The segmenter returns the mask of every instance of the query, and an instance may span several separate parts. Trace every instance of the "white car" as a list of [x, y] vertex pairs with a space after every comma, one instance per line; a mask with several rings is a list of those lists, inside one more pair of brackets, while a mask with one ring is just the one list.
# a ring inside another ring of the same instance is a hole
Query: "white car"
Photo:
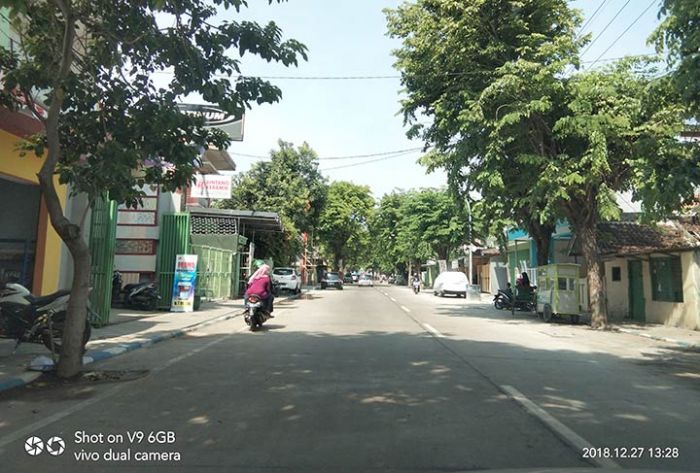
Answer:
[[439, 274], [435, 280], [433, 286], [434, 296], [444, 296], [447, 294], [454, 294], [460, 297], [466, 298], [468, 282], [466, 275], [464, 273], [456, 271], [448, 271]]
[[358, 286], [361, 287], [365, 286], [366, 287], [373, 287], [373, 280], [367, 275], [361, 275], [359, 278], [358, 282]]
[[302, 284], [301, 279], [294, 268], [284, 267], [272, 269], [272, 279], [279, 284], [280, 291], [285, 289], [293, 292], [297, 294], [301, 292], [301, 286]]

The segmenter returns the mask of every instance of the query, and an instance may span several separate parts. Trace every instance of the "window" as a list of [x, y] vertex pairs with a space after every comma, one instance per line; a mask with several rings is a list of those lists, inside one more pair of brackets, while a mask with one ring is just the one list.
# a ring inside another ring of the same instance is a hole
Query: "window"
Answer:
[[612, 281], [621, 281], [621, 267], [617, 266], [613, 266], [615, 267], [612, 267]]
[[672, 256], [661, 258], [650, 258], [650, 266], [652, 286], [652, 299], [656, 301], [677, 302], [683, 302], [682, 273], [682, 268], [680, 256]]
[[558, 290], [567, 290], [567, 278], [559, 277], [558, 280]]

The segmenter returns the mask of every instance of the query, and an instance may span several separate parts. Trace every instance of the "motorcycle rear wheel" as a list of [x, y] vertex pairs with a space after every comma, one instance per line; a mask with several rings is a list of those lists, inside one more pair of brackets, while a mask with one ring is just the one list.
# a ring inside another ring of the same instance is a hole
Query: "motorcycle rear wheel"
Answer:
[[500, 299], [496, 299], [498, 300], [494, 301], [494, 305], [496, 309], [501, 310], [504, 308], [504, 305]]

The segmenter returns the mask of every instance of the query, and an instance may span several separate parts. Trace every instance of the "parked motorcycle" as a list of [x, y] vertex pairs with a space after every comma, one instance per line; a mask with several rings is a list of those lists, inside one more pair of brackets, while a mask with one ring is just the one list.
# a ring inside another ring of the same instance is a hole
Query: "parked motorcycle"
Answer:
[[[21, 343], [43, 343], [48, 349], [60, 354], [62, 347], [63, 332], [70, 295], [70, 291], [64, 290], [48, 295], [39, 297], [31, 294], [29, 290], [17, 283], [8, 283], [0, 287], [0, 338], [16, 339], [16, 343], [13, 354]], [[88, 303], [88, 315], [83, 336], [83, 350], [90, 338], [91, 332], [90, 320], [95, 320], [96, 315]]]
[[120, 272], [115, 270], [113, 273], [112, 284], [112, 305], [117, 306], [121, 305], [132, 309], [152, 311], [157, 308], [160, 297], [157, 284], [150, 282], [144, 282], [132, 284], [128, 284], [122, 288], [122, 277]]
[[249, 294], [245, 300], [245, 311], [244, 319], [251, 331], [253, 331], [262, 326], [262, 324], [272, 317], [265, 306], [265, 301], [255, 294]]
[[514, 303], [517, 310], [534, 311], [536, 307], [535, 287], [532, 288], [532, 293], [526, 297], [521, 297], [515, 296], [511, 290], [503, 290], [499, 289], [493, 300], [495, 308], [500, 310], [503, 309], [512, 310]]
[[156, 284], [152, 282], [141, 282], [143, 283], [128, 284], [122, 289], [123, 299], [123, 303], [125, 307], [141, 310], [153, 311], [158, 307], [158, 302], [161, 298]]

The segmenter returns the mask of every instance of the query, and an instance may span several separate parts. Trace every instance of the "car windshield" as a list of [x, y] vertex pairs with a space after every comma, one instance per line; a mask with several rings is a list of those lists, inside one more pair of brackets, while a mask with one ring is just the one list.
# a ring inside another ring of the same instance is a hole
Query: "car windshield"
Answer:
[[290, 268], [277, 268], [273, 270], [273, 274], [275, 275], [286, 276], [294, 274], [294, 270]]
[[326, 274], [326, 279], [330, 280], [335, 279], [340, 279], [338, 273], [330, 272]]

